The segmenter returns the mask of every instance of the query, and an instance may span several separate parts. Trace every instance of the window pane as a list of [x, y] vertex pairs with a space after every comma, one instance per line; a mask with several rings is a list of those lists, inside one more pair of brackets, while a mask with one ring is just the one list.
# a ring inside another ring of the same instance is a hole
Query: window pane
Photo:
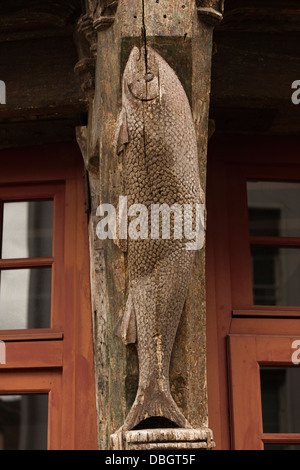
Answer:
[[300, 369], [284, 367], [280, 368], [270, 367], [262, 367], [260, 372], [261, 382], [262, 407], [263, 421], [263, 433], [300, 433], [300, 403], [299, 398], [300, 376]]
[[3, 395], [0, 396], [0, 450], [47, 450], [48, 403], [48, 395], [30, 394], [32, 395], [13, 395], [9, 396]]
[[3, 226], [2, 249], [2, 259], [32, 258], [39, 257], [52, 257], [52, 251], [53, 214], [53, 201], [31, 201], [27, 202], [8, 202], [3, 204]]
[[265, 444], [264, 445], [264, 450], [272, 450], [270, 451], [279, 450], [283, 451], [285, 450], [289, 450], [287, 451], [294, 450], [300, 450], [300, 444], [281, 444], [275, 443], [277, 444], [271, 443], [267, 443]]
[[300, 237], [300, 183], [251, 181], [247, 183], [249, 215], [250, 236], [270, 236], [293, 237]]
[[281, 215], [280, 210], [276, 209], [250, 208], [249, 209], [249, 216], [250, 236], [265, 236], [276, 237], [280, 236], [280, 219]]
[[35, 268], [33, 269], [26, 269], [4, 270], [0, 273], [0, 329], [15, 329], [38, 328], [50, 328], [51, 304], [51, 268]]
[[300, 306], [300, 291], [299, 287], [300, 271], [300, 249], [296, 248], [287, 248], [267, 247], [251, 246], [252, 268], [254, 305], [285, 306]]

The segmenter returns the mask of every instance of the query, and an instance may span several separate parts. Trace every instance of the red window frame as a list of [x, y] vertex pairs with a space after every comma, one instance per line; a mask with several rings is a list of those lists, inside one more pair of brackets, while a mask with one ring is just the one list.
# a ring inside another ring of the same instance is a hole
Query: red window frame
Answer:
[[[48, 267], [52, 268], [52, 293], [51, 297], [52, 301], [51, 310], [51, 330], [44, 333], [46, 334], [53, 330], [61, 330], [62, 326], [59, 303], [64, 291], [64, 285], [63, 287], [64, 278], [61, 274], [64, 268], [63, 248], [64, 240], [64, 222], [65, 192], [64, 183], [59, 183], [55, 184], [51, 183], [30, 184], [24, 185], [20, 184], [0, 185], [0, 214], [2, 213], [1, 206], [6, 202], [12, 202], [46, 200], [53, 200], [54, 207], [53, 214], [53, 252], [51, 257], [30, 258], [16, 259], [0, 259], [0, 270], [10, 269]], [[11, 332], [1, 330], [1, 335], [9, 334]], [[0, 233], [2, 233], [2, 226], [0, 218]], [[17, 333], [22, 336], [22, 330]], [[38, 333], [35, 329], [32, 334]], [[16, 329], [11, 333], [16, 334]], [[26, 329], [27, 334], [31, 333]]]
[[289, 166], [284, 163], [271, 166], [262, 163], [258, 166], [250, 163], [247, 165], [237, 165], [232, 166], [228, 176], [228, 188], [230, 209], [229, 214], [229, 225], [236, 228], [230, 233], [230, 251], [233, 309], [233, 316], [246, 317], [291, 317], [300, 318], [300, 306], [295, 307], [287, 306], [263, 306], [253, 305], [252, 285], [251, 262], [250, 247], [253, 246], [300, 248], [300, 237], [280, 237], [258, 236], [250, 236], [249, 232], [248, 215], [247, 193], [246, 189], [247, 181], [255, 180], [281, 182], [300, 182], [300, 178], [299, 173]]
[[0, 269], [23, 267], [52, 266], [52, 301], [51, 328], [45, 329], [0, 331], [0, 340], [6, 344], [6, 364], [0, 366], [0, 394], [38, 393], [44, 392], [49, 394], [48, 449], [53, 450], [97, 449], [97, 425], [95, 387], [92, 321], [90, 286], [88, 227], [85, 203], [84, 169], [82, 159], [77, 145], [71, 143], [32, 148], [6, 150], [0, 151], [0, 200], [54, 199], [53, 254], [52, 258], [44, 258], [13, 260], [0, 260]]
[[232, 445], [235, 450], [264, 450], [264, 444], [270, 443], [283, 444], [300, 444], [300, 433], [279, 433], [267, 434], [263, 432], [260, 377], [260, 366], [279, 366], [298, 367], [293, 364], [292, 360], [293, 350], [292, 346], [295, 341], [299, 341], [300, 337], [276, 336], [259, 336], [229, 335], [228, 342], [230, 373], [231, 411], [233, 424], [232, 429]]
[[[292, 336], [296, 338], [300, 337], [300, 307], [264, 307], [253, 305], [251, 258], [250, 245], [263, 243], [272, 246], [279, 243], [285, 246], [299, 246], [299, 239], [252, 238], [249, 233], [246, 180], [300, 181], [299, 138], [270, 137], [254, 136], [216, 136], [209, 145], [207, 184], [207, 257], [206, 274], [207, 296], [207, 359], [209, 424], [213, 431], [217, 449], [227, 450], [235, 448], [263, 448], [263, 440], [269, 437], [262, 437], [261, 418], [261, 403], [257, 372], [259, 361], [264, 361], [270, 365], [275, 365], [283, 360], [290, 365], [291, 361], [290, 341]], [[256, 355], [255, 348], [250, 347], [253, 341], [265, 343], [265, 357]], [[254, 400], [255, 405], [247, 406], [247, 400]], [[286, 345], [285, 356], [282, 351], [281, 344]], [[270, 439], [280, 439], [282, 436], [271, 436]], [[291, 439], [298, 439], [297, 436], [284, 436]], [[250, 352], [246, 358], [247, 344]], [[274, 362], [269, 360], [272, 353]], [[252, 375], [254, 369], [257, 376]]]

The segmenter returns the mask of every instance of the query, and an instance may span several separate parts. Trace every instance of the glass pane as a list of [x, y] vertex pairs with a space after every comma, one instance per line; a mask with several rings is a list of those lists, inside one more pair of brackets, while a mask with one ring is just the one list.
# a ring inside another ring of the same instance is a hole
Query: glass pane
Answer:
[[264, 444], [264, 450], [282, 450], [280, 451], [289, 450], [287, 451], [296, 450], [300, 451], [300, 444], [281, 444], [275, 443], [277, 444], [271, 443], [268, 443]]
[[0, 450], [47, 450], [48, 405], [48, 395], [33, 394], [29, 395], [0, 395]]
[[285, 306], [300, 306], [300, 291], [299, 287], [300, 271], [300, 249], [296, 248], [287, 248], [267, 247], [251, 246], [252, 268], [254, 305]]
[[31, 201], [27, 202], [8, 202], [3, 204], [3, 225], [2, 248], [2, 259], [32, 258], [39, 257], [52, 257], [52, 251], [53, 214], [53, 201]]
[[293, 237], [300, 237], [300, 183], [279, 182], [251, 181], [247, 183], [249, 215], [250, 236], [270, 236]]
[[279, 209], [275, 209], [251, 208], [250, 207], [248, 211], [249, 215], [250, 236], [263, 236], [276, 237], [280, 236], [280, 220], [281, 214]]
[[300, 375], [300, 369], [296, 368], [280, 367], [262, 367], [260, 372], [261, 382], [262, 409], [263, 419], [263, 433], [300, 433], [300, 403], [299, 399]]
[[51, 304], [51, 268], [35, 268], [33, 269], [26, 269], [4, 270], [0, 273], [0, 329], [16, 329], [39, 328], [50, 328]]

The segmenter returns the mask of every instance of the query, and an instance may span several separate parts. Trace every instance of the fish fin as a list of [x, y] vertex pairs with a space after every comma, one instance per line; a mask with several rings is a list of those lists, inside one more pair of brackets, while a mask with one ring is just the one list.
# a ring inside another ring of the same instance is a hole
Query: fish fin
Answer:
[[114, 332], [116, 336], [117, 336], [122, 340], [125, 345], [137, 343], [137, 336], [136, 317], [135, 310], [132, 297], [131, 292], [129, 292], [128, 298], [126, 303], [125, 310], [116, 327]]
[[118, 120], [116, 132], [115, 134], [114, 145], [118, 154], [120, 154], [124, 149], [125, 145], [129, 143], [129, 135], [128, 130], [127, 117], [125, 108], [123, 108], [121, 112]]
[[113, 240], [115, 241], [114, 242], [116, 246], [118, 246], [119, 249], [124, 253], [126, 253], [128, 249], [127, 247], [128, 243], [127, 245], [127, 240], [124, 240], [117, 238]]
[[149, 418], [155, 418], [156, 424], [162, 425], [159, 427], [170, 427], [192, 429], [191, 425], [180, 410], [169, 392], [158, 390], [153, 390], [153, 386], [149, 385], [147, 389], [138, 391], [136, 399], [122, 427], [123, 431], [138, 429], [143, 429], [151, 427], [149, 423]]
[[128, 250], [128, 240], [123, 238], [120, 238], [120, 229], [119, 231], [121, 222], [123, 224], [125, 219], [125, 223], [128, 224], [127, 215], [126, 216], [127, 207], [121, 207], [121, 215], [120, 212], [120, 205], [118, 201], [117, 208], [117, 223], [116, 238], [114, 238], [114, 242], [117, 247], [123, 252], [126, 253]]

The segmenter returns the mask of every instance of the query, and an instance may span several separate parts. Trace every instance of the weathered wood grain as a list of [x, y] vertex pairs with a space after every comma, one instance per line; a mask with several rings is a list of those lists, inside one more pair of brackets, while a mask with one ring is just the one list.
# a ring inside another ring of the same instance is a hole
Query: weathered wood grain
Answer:
[[[156, 49], [175, 70], [183, 84], [189, 99], [196, 128], [201, 183], [205, 189], [211, 61], [212, 45], [212, 28], [199, 21], [195, 3], [191, 1], [178, 1], [162, 0], [158, 2], [130, 1], [125, 0], [119, 4], [114, 23], [110, 28], [99, 32], [95, 97], [89, 119], [91, 150], [99, 149], [99, 169], [100, 193], [99, 202], [115, 204], [122, 191], [122, 165], [112, 146], [112, 140], [121, 107], [121, 77], [133, 45], [141, 46], [145, 38], [141, 31], [146, 31], [147, 44]], [[132, 345], [126, 349], [114, 335], [114, 328], [124, 305], [127, 292], [127, 270], [126, 257], [109, 241], [103, 241], [101, 247], [93, 246], [103, 253], [102, 276], [104, 302], [95, 309], [97, 332], [95, 340], [96, 346], [105, 356], [98, 364], [97, 372], [99, 387], [98, 391], [100, 448], [108, 448], [109, 435], [121, 427], [134, 400], [138, 382], [138, 366], [136, 350]], [[205, 343], [205, 256], [203, 252], [197, 258], [193, 272], [189, 295], [176, 340], [170, 371], [172, 392], [176, 401], [195, 427], [207, 426]]]
[[276, 2], [269, 0], [245, 0], [241, 2], [240, 0], [226, 0], [226, 13], [223, 21], [219, 28], [221, 31], [238, 31], [259, 33], [262, 32], [266, 33], [279, 32], [291, 32], [300, 31], [300, 19], [299, 4], [298, 0], [287, 0]]
[[121, 439], [119, 434], [113, 435], [111, 441], [113, 449], [132, 450], [136, 451], [139, 450], [169, 450], [179, 451], [195, 449], [212, 449], [214, 445], [212, 433], [208, 428], [196, 429], [167, 429], [161, 428], [159, 429], [149, 429], [134, 431], [127, 431], [123, 437], [123, 439]]
[[300, 58], [299, 43], [300, 37], [299, 33], [292, 32], [284, 35], [286, 40], [282, 41], [282, 33], [266, 33], [262, 32], [258, 34], [236, 31], [229, 33], [217, 29], [214, 36], [215, 48], [212, 67], [211, 118], [216, 120], [217, 132], [273, 134], [287, 134], [298, 135], [300, 130], [299, 111], [291, 101], [292, 90], [291, 86], [299, 74]]

